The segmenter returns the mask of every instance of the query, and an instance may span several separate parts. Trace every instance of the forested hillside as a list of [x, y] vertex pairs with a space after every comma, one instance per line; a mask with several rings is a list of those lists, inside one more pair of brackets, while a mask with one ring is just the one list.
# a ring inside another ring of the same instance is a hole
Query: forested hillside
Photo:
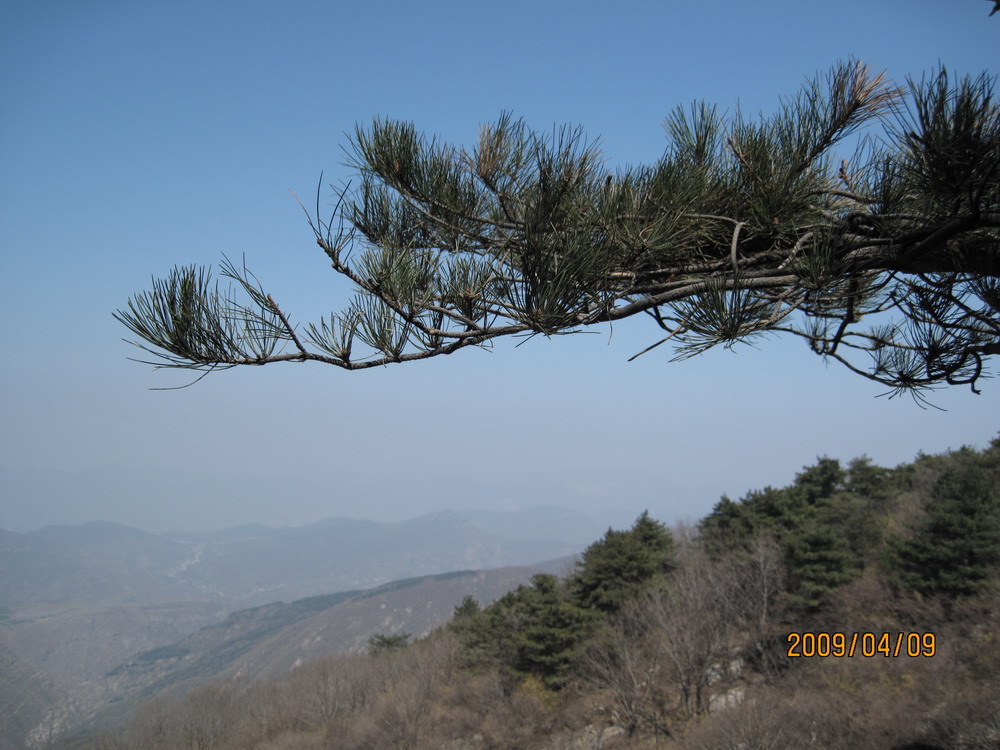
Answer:
[[1000, 438], [983, 451], [964, 449], [885, 469], [862, 457], [846, 463], [826, 457], [803, 469], [789, 486], [751, 491], [737, 501], [724, 497], [696, 527], [669, 529], [645, 513], [627, 530], [610, 530], [585, 551], [571, 576], [540, 575], [485, 608], [467, 597], [447, 626], [412, 644], [400, 637], [372, 638], [370, 653], [311, 662], [269, 681], [229, 678], [183, 697], [150, 702], [137, 711], [127, 726], [76, 746], [103, 750], [177, 748], [304, 750], [327, 748], [713, 748], [959, 748], [974, 750], [1000, 747], [1000, 445]]

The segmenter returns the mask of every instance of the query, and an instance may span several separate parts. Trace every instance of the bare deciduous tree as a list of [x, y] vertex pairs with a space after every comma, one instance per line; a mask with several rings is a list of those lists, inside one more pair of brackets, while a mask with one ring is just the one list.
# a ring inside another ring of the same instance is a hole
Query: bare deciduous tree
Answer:
[[662, 728], [662, 707], [665, 702], [662, 686], [663, 655], [650, 634], [650, 625], [645, 608], [630, 603], [614, 617], [612, 624], [588, 650], [584, 657], [583, 672], [589, 681], [609, 692], [615, 706], [613, 717], [615, 724], [624, 728], [631, 736], [644, 724], [654, 729]]
[[[758, 533], [751, 540], [747, 548], [729, 551], [718, 558], [719, 574], [724, 583], [719, 589], [726, 618], [731, 622], [735, 629], [744, 635], [749, 650], [757, 664], [766, 673], [771, 674], [778, 665], [774, 662], [776, 655], [772, 646], [773, 627], [778, 596], [783, 589], [784, 575], [779, 546], [772, 536], [766, 533]], [[782, 657], [781, 662], [788, 661]]]
[[[734, 655], [734, 635], [741, 629], [734, 615], [737, 608], [744, 606], [732, 589], [745, 583], [728, 564], [711, 559], [699, 545], [688, 539], [680, 543], [677, 567], [666, 580], [650, 587], [625, 605], [603, 637], [587, 655], [587, 672], [591, 680], [610, 692], [615, 702], [620, 723], [631, 733], [643, 724], [655, 732], [670, 732], [670, 714], [689, 717], [709, 710], [711, 685], [724, 680]], [[748, 607], [740, 616], [749, 617], [753, 611]]]

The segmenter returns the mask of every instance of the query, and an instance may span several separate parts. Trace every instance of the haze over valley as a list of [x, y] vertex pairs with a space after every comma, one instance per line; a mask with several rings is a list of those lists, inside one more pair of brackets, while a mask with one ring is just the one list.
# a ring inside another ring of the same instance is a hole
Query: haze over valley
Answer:
[[582, 514], [560, 508], [539, 508], [527, 512], [445, 511], [393, 524], [339, 517], [299, 527], [273, 528], [257, 524], [203, 533], [153, 534], [115, 523], [95, 522], [74, 526], [53, 526], [22, 534], [0, 530], [0, 601], [2, 605], [0, 703], [0, 748], [28, 747], [94, 721], [119, 719], [144, 696], [181, 690], [225, 674], [268, 675], [325, 655], [363, 649], [374, 632], [423, 634], [446, 621], [466, 594], [486, 604], [539, 572], [563, 574], [572, 569], [572, 557], [603, 531], [600, 523]]

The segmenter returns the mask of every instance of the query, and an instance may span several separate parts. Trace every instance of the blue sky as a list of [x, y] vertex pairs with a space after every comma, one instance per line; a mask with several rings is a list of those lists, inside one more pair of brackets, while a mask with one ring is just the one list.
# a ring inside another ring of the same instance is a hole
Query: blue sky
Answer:
[[666, 146], [661, 121], [675, 106], [699, 99], [746, 111], [771, 111], [810, 77], [854, 56], [899, 82], [943, 64], [960, 73], [995, 72], [1000, 23], [982, 0], [846, 0], [835, 4], [765, 0], [754, 3], [603, 2], [232, 2], [55, 0], [4, 5], [0, 13], [0, 338], [4, 350], [0, 376], [0, 527], [16, 530], [105, 519], [155, 530], [218, 527], [253, 521], [297, 523], [340, 515], [396, 520], [446, 508], [563, 505], [624, 520], [646, 507], [665, 520], [701, 518], [721, 495], [784, 482], [821, 454], [846, 459], [865, 453], [886, 466], [965, 444], [984, 446], [1000, 428], [1000, 382], [987, 382], [982, 397], [957, 388], [933, 399], [947, 411], [921, 410], [908, 399], [876, 398], [882, 389], [810, 354], [801, 342], [772, 339], [674, 365], [662, 349], [628, 363], [657, 333], [639, 319], [600, 332], [352, 374], [319, 365], [283, 365], [213, 374], [191, 389], [162, 392], [148, 388], [183, 384], [185, 375], [137, 365], [111, 312], [175, 264], [216, 264], [224, 254], [245, 260], [295, 321], [304, 323], [341, 307], [350, 291], [330, 272], [289, 190], [311, 202], [321, 170], [330, 184], [346, 180], [345, 134], [377, 115], [414, 121], [420, 129], [459, 144], [471, 144], [480, 125], [508, 109], [539, 131], [569, 122], [600, 138], [610, 168], [655, 160]]

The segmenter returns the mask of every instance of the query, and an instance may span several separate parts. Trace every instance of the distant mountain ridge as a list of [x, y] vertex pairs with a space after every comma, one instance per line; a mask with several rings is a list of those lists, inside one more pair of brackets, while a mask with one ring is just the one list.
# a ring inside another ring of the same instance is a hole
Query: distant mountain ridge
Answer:
[[486, 569], [550, 559], [578, 552], [602, 532], [599, 526], [585, 515], [564, 509], [508, 512], [485, 511], [444, 511], [400, 522], [387, 523], [347, 518], [333, 518], [302, 526], [273, 528], [252, 524], [215, 532], [153, 534], [115, 523], [100, 521], [74, 526], [52, 526], [22, 534], [4, 531], [0, 536], [0, 604], [11, 606], [33, 602], [154, 602], [222, 597], [242, 606], [296, 599], [321, 593], [371, 587], [394, 580], [461, 569]]
[[[602, 533], [599, 525], [572, 511], [541, 509], [536, 513], [440, 512], [392, 524], [336, 517], [304, 526], [276, 528], [255, 524], [208, 532], [154, 534], [112, 522], [51, 526], [24, 534], [0, 530], [0, 736], [1, 749], [35, 747], [98, 712], [113, 699], [112, 714], [159, 690], [179, 690], [222, 673], [269, 674], [290, 668], [297, 660], [363, 647], [373, 632], [423, 632], [445, 621], [466, 593], [488, 602], [529, 579], [535, 568], [516, 567], [562, 558], [554, 572], [565, 573], [572, 565], [571, 558]], [[377, 595], [356, 593], [382, 586]], [[390, 584], [408, 578], [408, 585]], [[486, 572], [453, 574], [457, 570]]]

